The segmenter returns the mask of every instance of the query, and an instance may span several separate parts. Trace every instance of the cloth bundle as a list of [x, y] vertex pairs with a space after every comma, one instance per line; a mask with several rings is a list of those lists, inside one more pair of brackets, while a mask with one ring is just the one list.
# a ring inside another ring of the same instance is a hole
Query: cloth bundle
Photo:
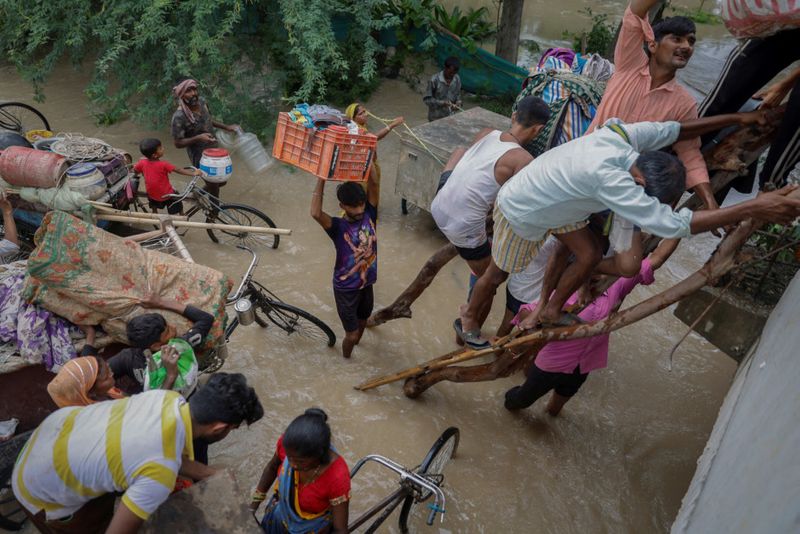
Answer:
[[160, 252], [143, 249], [137, 243], [123, 239], [84, 222], [64, 212], [50, 212], [45, 217], [35, 238], [37, 246], [29, 258], [23, 296], [27, 300], [63, 317], [75, 324], [100, 324], [105, 332], [115, 340], [126, 343], [126, 324], [132, 318], [143, 313], [158, 312], [180, 332], [188, 330], [190, 324], [184, 317], [169, 311], [143, 309], [138, 303], [152, 293], [196, 306], [213, 314], [216, 320], [203, 348], [211, 349], [222, 336], [226, 299], [232, 284], [227, 276], [206, 266], [190, 263]]
[[605, 88], [605, 84], [584, 76], [573, 73], [571, 65], [552, 55], [545, 59], [535, 74], [526, 79], [523, 90], [518, 95], [512, 110], [516, 111], [517, 105], [520, 100], [530, 95], [541, 97], [550, 108], [551, 116], [542, 131], [525, 147], [535, 158], [547, 150], [581, 136], [586, 130], [593, 119]]
[[727, 28], [735, 38], [763, 38], [783, 30], [800, 27], [800, 3], [783, 1], [771, 0], [763, 0], [759, 3], [752, 0], [722, 0], [721, 5], [721, 16]]
[[345, 114], [338, 110], [329, 106], [323, 105], [310, 105], [306, 103], [296, 105], [289, 114], [290, 118], [295, 122], [310, 128], [323, 129], [330, 125], [343, 125], [350, 121]]
[[57, 369], [76, 355], [72, 337], [82, 335], [80, 331], [63, 318], [39, 306], [26, 302], [22, 297], [27, 265], [25, 261], [19, 261], [5, 265], [0, 265], [0, 344], [0, 372], [10, 372], [23, 364], [44, 364], [48, 370]]

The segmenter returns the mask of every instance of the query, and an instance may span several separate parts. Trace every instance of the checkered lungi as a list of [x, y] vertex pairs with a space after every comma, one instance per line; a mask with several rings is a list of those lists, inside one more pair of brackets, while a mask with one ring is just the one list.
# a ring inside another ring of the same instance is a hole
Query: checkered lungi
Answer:
[[494, 262], [500, 269], [509, 274], [523, 271], [528, 266], [550, 234], [562, 234], [574, 231], [587, 226], [587, 221], [581, 221], [551, 230], [539, 241], [531, 241], [518, 236], [513, 230], [497, 204], [496, 204], [493, 213], [494, 225], [492, 247], [492, 257]]

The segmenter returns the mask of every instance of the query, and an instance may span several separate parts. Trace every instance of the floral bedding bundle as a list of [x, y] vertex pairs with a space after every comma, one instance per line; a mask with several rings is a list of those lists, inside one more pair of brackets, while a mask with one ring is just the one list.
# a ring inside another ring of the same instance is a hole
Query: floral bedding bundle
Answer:
[[167, 254], [142, 248], [139, 244], [106, 232], [67, 213], [54, 211], [46, 215], [35, 237], [36, 248], [30, 256], [23, 291], [23, 298], [65, 318], [75, 324], [101, 325], [104, 331], [118, 342], [127, 343], [125, 328], [129, 319], [143, 313], [158, 312], [181, 333], [192, 326], [184, 317], [169, 311], [145, 309], [138, 304], [153, 292], [170, 299], [195, 306], [213, 314], [216, 320], [203, 348], [210, 349], [222, 337], [226, 299], [232, 285], [231, 280], [220, 272], [206, 266], [187, 262]]

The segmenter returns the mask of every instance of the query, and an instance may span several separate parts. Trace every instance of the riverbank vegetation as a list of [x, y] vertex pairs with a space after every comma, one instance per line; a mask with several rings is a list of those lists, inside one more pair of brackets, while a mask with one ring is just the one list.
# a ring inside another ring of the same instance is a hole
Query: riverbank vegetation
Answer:
[[[200, 80], [202, 92], [214, 113], [264, 136], [272, 130], [276, 110], [291, 101], [325, 101], [341, 106], [355, 99], [366, 99], [378, 86], [381, 65], [404, 62], [410, 54], [429, 59], [436, 40], [435, 28], [443, 27], [473, 43], [495, 31], [484, 9], [447, 12], [433, 0], [189, 0], [165, 3], [159, 0], [119, 0], [99, 6], [91, 0], [56, 2], [48, 0], [7, 0], [0, 4], [0, 45], [5, 57], [33, 87], [36, 100], [43, 100], [55, 66], [67, 62], [92, 73], [85, 91], [97, 123], [110, 124], [127, 117], [147, 125], [163, 125], [175, 108], [169, 91], [179, 77], [190, 76]], [[385, 42], [394, 54], [386, 54]]]

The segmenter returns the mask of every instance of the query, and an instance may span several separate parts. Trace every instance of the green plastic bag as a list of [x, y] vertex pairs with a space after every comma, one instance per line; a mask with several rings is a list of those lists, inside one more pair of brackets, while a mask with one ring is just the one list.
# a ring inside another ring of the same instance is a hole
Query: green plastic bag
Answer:
[[[168, 341], [168, 345], [174, 347], [179, 353], [179, 358], [177, 362], [178, 375], [171, 390], [177, 391], [187, 398], [193, 392], [197, 384], [199, 372], [199, 367], [192, 347], [186, 340], [175, 338]], [[144, 391], [160, 389], [167, 376], [167, 372], [161, 359], [161, 352], [159, 351], [151, 355], [151, 361], [145, 376]]]

